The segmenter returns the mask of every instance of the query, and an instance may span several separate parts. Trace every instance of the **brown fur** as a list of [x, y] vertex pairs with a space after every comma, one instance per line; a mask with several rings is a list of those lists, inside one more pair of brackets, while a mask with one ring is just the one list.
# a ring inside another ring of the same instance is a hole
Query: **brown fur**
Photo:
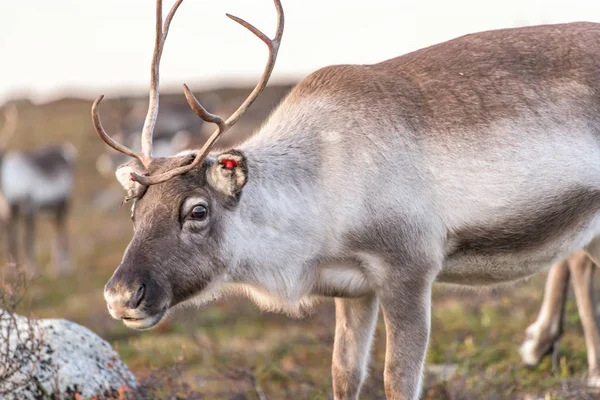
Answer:
[[[439, 132], [445, 134], [459, 134], [467, 127], [485, 126], [496, 120], [512, 117], [521, 114], [534, 114], [540, 104], [573, 103], [582, 105], [573, 109], [577, 114], [583, 113], [600, 125], [600, 59], [592, 54], [600, 54], [600, 25], [592, 23], [574, 23], [488, 31], [464, 36], [373, 65], [334, 65], [317, 71], [299, 83], [289, 96], [302, 101], [308, 97], [329, 96], [350, 112], [359, 112], [362, 117], [402, 118], [413, 128], [418, 128], [420, 132]], [[551, 89], [533, 91], [534, 87]], [[592, 110], [588, 104], [596, 104]]]

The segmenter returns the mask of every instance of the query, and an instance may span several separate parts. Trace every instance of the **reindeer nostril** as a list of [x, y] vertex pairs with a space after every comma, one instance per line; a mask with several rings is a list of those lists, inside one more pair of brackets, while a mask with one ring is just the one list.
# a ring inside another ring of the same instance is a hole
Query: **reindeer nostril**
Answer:
[[145, 296], [145, 285], [141, 284], [138, 288], [136, 292], [129, 302], [131, 306], [130, 308], [134, 309], [139, 307]]

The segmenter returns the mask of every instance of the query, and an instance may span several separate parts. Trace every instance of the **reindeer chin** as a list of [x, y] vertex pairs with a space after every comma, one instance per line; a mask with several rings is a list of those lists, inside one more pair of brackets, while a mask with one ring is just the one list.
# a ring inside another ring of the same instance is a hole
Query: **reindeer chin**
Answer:
[[157, 314], [137, 319], [122, 319], [125, 326], [131, 329], [142, 331], [148, 330], [152, 328], [158, 324], [163, 318], [166, 314], [168, 308], [165, 308]]

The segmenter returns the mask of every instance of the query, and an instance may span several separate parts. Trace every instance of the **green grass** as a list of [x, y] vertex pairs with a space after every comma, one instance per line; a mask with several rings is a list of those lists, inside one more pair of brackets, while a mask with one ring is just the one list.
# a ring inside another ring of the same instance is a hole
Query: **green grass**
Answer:
[[[102, 294], [102, 288], [118, 264], [132, 232], [127, 208], [116, 206], [103, 211], [94, 205], [95, 196], [107, 190], [118, 190], [116, 182], [103, 180], [95, 173], [94, 162], [103, 145], [93, 133], [89, 119], [89, 102], [70, 100], [37, 107], [30, 105], [22, 109], [22, 123], [12, 146], [26, 149], [37, 143], [68, 139], [79, 149], [79, 155], [73, 213], [70, 222], [75, 273], [60, 279], [45, 278], [43, 272], [32, 283], [22, 313], [30, 312], [39, 317], [66, 318], [87, 326], [113, 344], [126, 362], [140, 379], [163, 379], [164, 385], [153, 392], [156, 397], [194, 398], [196, 392], [207, 399], [258, 399], [261, 391], [270, 399], [331, 399], [330, 366], [335, 318], [331, 301], [324, 303], [312, 317], [301, 320], [260, 312], [244, 298], [224, 301], [202, 310], [192, 309], [178, 312], [174, 318], [152, 331], [142, 333], [129, 330], [108, 316]], [[569, 298], [564, 336], [559, 348], [557, 369], [553, 370], [550, 360], [545, 360], [537, 369], [522, 368], [517, 351], [526, 327], [534, 320], [541, 300], [544, 276], [537, 276], [527, 282], [492, 290], [469, 291], [440, 287], [435, 289], [432, 317], [432, 331], [427, 358], [429, 364], [458, 364], [458, 372], [448, 381], [426, 380], [426, 399], [527, 399], [600, 398], [600, 393], [585, 389], [586, 353], [582, 330], [573, 300]], [[383, 399], [383, 369], [385, 339], [383, 322], [379, 320], [370, 376], [364, 388], [363, 399]], [[52, 230], [45, 221], [40, 227], [41, 235], [39, 246], [40, 265], [48, 265]], [[111, 130], [109, 119], [105, 125]]]

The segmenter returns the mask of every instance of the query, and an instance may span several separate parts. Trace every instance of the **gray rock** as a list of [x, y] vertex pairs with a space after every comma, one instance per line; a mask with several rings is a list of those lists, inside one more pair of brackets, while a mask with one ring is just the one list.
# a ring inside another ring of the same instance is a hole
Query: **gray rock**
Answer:
[[[78, 392], [84, 399], [97, 395], [102, 398], [116, 395], [121, 387], [135, 388], [138, 382], [119, 357], [110, 344], [86, 328], [67, 320], [51, 319], [30, 320], [22, 316], [10, 315], [0, 309], [0, 398], [8, 400], [23, 400], [45, 398], [44, 395], [56, 394], [58, 398], [72, 397]], [[11, 363], [18, 366], [12, 374], [8, 369]]]

